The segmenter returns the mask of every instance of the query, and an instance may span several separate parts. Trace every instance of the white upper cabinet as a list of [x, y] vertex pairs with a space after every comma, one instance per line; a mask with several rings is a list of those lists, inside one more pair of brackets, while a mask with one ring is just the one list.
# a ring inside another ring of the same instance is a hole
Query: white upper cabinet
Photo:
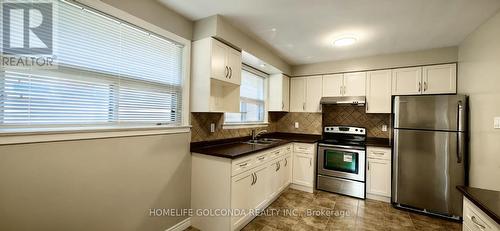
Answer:
[[322, 95], [322, 76], [314, 76], [312, 77], [307, 77], [306, 80], [306, 94], [305, 111], [308, 112], [320, 112], [322, 108], [320, 102]]
[[321, 110], [320, 100], [322, 96], [322, 76], [312, 76], [310, 77], [303, 77], [291, 78], [290, 85], [290, 112], [320, 112]]
[[422, 67], [413, 67], [411, 68], [401, 68], [393, 70], [392, 81], [392, 95], [409, 95], [420, 94], [422, 87], [421, 79], [422, 73]]
[[289, 111], [290, 107], [289, 94], [290, 83], [290, 79], [288, 76], [281, 74], [273, 74], [275, 75], [270, 75], [269, 80], [269, 111]]
[[293, 112], [304, 112], [305, 110], [305, 99], [306, 93], [305, 95], [306, 87], [306, 82], [305, 78], [291, 78], [290, 83], [290, 111]]
[[366, 72], [357, 72], [353, 73], [348, 73], [344, 74], [344, 84], [343, 95], [346, 96], [364, 96], [365, 94], [366, 82]]
[[322, 87], [323, 91], [322, 96], [325, 97], [350, 96], [365, 96], [366, 80], [366, 72], [356, 72], [354, 73], [324, 75], [323, 78]]
[[366, 84], [366, 113], [391, 113], [391, 77], [392, 73], [391, 70], [383, 70], [379, 71], [372, 71], [367, 73]]
[[447, 64], [443, 65], [423, 66], [423, 90], [422, 94], [429, 94], [452, 93], [456, 93], [456, 87], [457, 83], [456, 78], [456, 64]]
[[322, 89], [324, 98], [325, 97], [333, 97], [342, 96], [343, 85], [344, 81], [344, 75], [342, 74], [334, 74], [330, 75], [324, 75], [323, 78]]
[[442, 65], [433, 65], [420, 67], [393, 69], [392, 95], [408, 95], [431, 94], [439, 94], [456, 93], [456, 64], [446, 64]]
[[242, 60], [240, 52], [212, 38], [206, 38], [193, 42], [192, 51], [191, 79], [190, 100], [191, 112], [239, 112], [240, 108], [240, 104], [239, 99], [240, 95], [241, 73]]

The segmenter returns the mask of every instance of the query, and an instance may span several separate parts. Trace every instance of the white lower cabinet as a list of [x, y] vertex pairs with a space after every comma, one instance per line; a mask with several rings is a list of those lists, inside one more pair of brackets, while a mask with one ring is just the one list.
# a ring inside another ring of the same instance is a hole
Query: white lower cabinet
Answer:
[[294, 143], [293, 161], [292, 182], [292, 188], [312, 193], [314, 189], [315, 170], [316, 164], [315, 165], [316, 149], [316, 144]]
[[475, 205], [468, 199], [464, 196], [463, 203], [463, 231], [469, 230], [474, 231], [500, 231], [500, 225], [497, 223], [479, 208]]
[[389, 202], [391, 195], [391, 149], [387, 148], [371, 147], [367, 147], [367, 154], [366, 189], [367, 197], [373, 199]]
[[[201, 230], [232, 230], [240, 230], [257, 215], [251, 211], [266, 208], [270, 203], [276, 199], [283, 190], [287, 188], [291, 181], [292, 169], [292, 148], [290, 143], [279, 147], [236, 159], [232, 160], [227, 158], [217, 157], [194, 153], [192, 155], [192, 173], [191, 194], [192, 208], [196, 211], [192, 219], [192, 226]], [[225, 216], [198, 216], [196, 213], [197, 209], [207, 210], [228, 209], [232, 212], [238, 211], [243, 213], [235, 213]]]

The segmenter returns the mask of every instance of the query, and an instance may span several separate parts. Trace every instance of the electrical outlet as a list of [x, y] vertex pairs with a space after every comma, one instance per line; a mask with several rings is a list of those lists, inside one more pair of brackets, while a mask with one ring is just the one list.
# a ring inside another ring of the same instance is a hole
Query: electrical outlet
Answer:
[[294, 125], [294, 126], [296, 129], [299, 128], [299, 122], [295, 122]]
[[387, 124], [386, 126], [385, 124], [383, 125], [382, 126], [381, 130], [385, 132], [388, 130]]
[[215, 123], [211, 123], [210, 126], [210, 132], [213, 133], [215, 132]]
[[494, 129], [500, 129], [500, 117], [495, 117], [494, 120]]

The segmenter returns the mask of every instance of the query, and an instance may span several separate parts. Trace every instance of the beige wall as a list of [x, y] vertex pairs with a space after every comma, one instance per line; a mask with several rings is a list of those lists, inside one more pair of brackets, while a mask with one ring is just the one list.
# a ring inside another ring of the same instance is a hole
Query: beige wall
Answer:
[[445, 48], [440, 48], [420, 51], [389, 54], [367, 57], [345, 60], [299, 65], [292, 67], [292, 75], [295, 76], [309, 75], [358, 71], [392, 68], [399, 67], [414, 66], [430, 64], [445, 63], [456, 62], [458, 58], [458, 47], [447, 47]]
[[101, 139], [0, 146], [0, 230], [38, 230], [42, 231], [65, 230], [92, 230], [97, 231], [124, 230], [164, 230], [181, 221], [186, 217], [149, 217], [149, 208], [190, 208], [190, 187], [191, 157], [189, 151], [190, 132], [180, 134]]
[[267, 45], [262, 42], [255, 39], [251, 36], [243, 32], [231, 24], [221, 16], [215, 15], [195, 22], [193, 40], [197, 40], [211, 36], [219, 38], [251, 54], [286, 74], [291, 74], [291, 69], [290, 65], [277, 55], [270, 46]]
[[174, 11], [168, 8], [156, 0], [100, 0], [103, 2], [113, 6], [117, 8], [127, 12], [135, 16], [173, 33], [190, 40], [192, 39], [193, 26], [193, 22]]
[[500, 115], [500, 12], [480, 27], [468, 37], [465, 41], [460, 44], [459, 49], [458, 92], [470, 95], [470, 127], [471, 133], [470, 162], [470, 185], [477, 187], [495, 190], [500, 190], [500, 129], [493, 129], [493, 118]]

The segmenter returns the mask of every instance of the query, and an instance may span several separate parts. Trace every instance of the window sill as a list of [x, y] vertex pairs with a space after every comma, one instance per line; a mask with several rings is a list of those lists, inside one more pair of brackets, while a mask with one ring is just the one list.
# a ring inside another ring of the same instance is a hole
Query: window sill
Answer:
[[251, 128], [266, 127], [270, 124], [267, 122], [261, 122], [257, 123], [229, 123], [223, 124], [222, 128], [225, 129], [234, 129]]
[[174, 127], [170, 126], [146, 126], [134, 127], [82, 127], [42, 129], [0, 129], [0, 145], [13, 144], [21, 144], [47, 142], [62, 141], [96, 139], [122, 137], [141, 136], [167, 134], [186, 133], [190, 132], [191, 126], [178, 126]]

